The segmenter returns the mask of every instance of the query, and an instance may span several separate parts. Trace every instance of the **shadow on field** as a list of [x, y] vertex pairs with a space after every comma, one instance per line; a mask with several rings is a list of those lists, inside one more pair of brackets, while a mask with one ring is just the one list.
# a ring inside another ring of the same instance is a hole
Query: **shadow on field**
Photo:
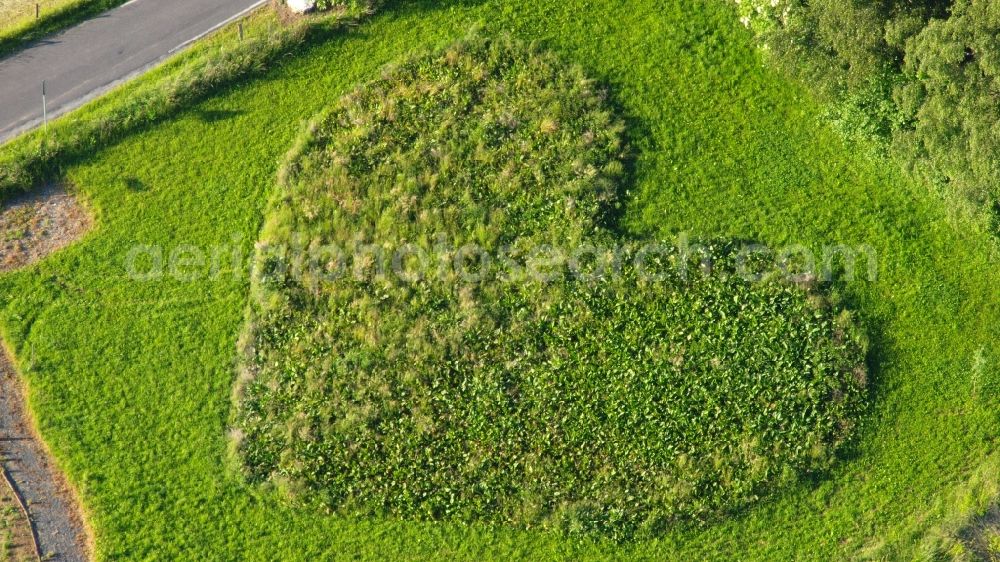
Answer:
[[243, 114], [243, 111], [233, 110], [211, 110], [197, 109], [195, 112], [196, 116], [203, 122], [208, 124], [212, 124], [223, 121], [228, 120]]
[[[606, 103], [613, 112], [624, 124], [624, 131], [622, 135], [624, 154], [622, 160], [624, 170], [621, 180], [616, 187], [616, 204], [606, 210], [599, 224], [612, 233], [621, 241], [634, 241], [637, 237], [624, 226], [625, 211], [629, 203], [631, 187], [638, 184], [638, 147], [641, 139], [644, 143], [653, 136], [645, 121], [631, 114], [617, 96], [614, 88], [603, 78], [599, 80], [600, 86], [606, 89], [608, 98]], [[588, 76], [595, 76], [591, 69], [585, 67], [584, 70]]]
[[977, 560], [990, 561], [1000, 561], [1000, 504], [993, 506], [984, 514], [973, 520], [958, 532], [958, 537], [975, 556]]
[[488, 0], [388, 0], [380, 10], [397, 14], [410, 14], [420, 12], [426, 12], [438, 10], [446, 10], [452, 7], [473, 7], [480, 6], [488, 2]]
[[124, 179], [124, 184], [127, 190], [134, 192], [144, 192], [149, 190], [148, 186], [143, 182], [137, 178], [133, 177], [128, 178]]
[[887, 336], [886, 323], [884, 318], [877, 316], [863, 316], [860, 311], [871, 311], [872, 307], [864, 305], [847, 286], [837, 283], [823, 287], [823, 294], [831, 295], [842, 308], [850, 311], [868, 343], [865, 365], [867, 370], [867, 400], [862, 411], [855, 416], [856, 424], [850, 436], [840, 447], [836, 454], [836, 463], [829, 469], [801, 475], [801, 481], [813, 492], [823, 483], [834, 479], [838, 470], [844, 468], [845, 464], [863, 458], [862, 437], [875, 426], [871, 422], [875, 407], [883, 398], [882, 372], [891, 355], [891, 342]]

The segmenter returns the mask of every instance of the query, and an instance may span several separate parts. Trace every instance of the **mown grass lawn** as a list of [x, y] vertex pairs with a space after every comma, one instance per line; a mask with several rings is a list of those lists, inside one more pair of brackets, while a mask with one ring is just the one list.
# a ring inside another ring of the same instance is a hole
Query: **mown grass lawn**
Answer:
[[[998, 409], [997, 335], [1000, 283], [991, 242], [955, 225], [936, 199], [893, 174], [891, 167], [855, 156], [816, 118], [820, 111], [799, 89], [766, 70], [734, 16], [720, 1], [467, 0], [395, 4], [348, 35], [337, 35], [287, 58], [263, 77], [223, 92], [193, 109], [69, 167], [67, 176], [92, 200], [99, 226], [84, 242], [23, 273], [0, 277], [0, 326], [16, 349], [32, 388], [31, 401], [45, 436], [83, 493], [103, 558], [264, 559], [370, 558], [601, 559], [616, 555], [640, 558], [854, 558], [867, 551], [892, 557], [930, 547], [921, 542], [996, 496]], [[846, 283], [843, 290], [872, 337], [873, 404], [856, 444], [834, 472], [716, 524], [677, 529], [659, 540], [624, 546], [564, 539], [556, 535], [448, 524], [346, 520], [285, 508], [277, 499], [242, 488], [226, 470], [226, 434], [238, 336], [247, 300], [249, 271], [231, 268], [196, 281], [128, 279], [125, 258], [135, 245], [215, 247], [234, 244], [249, 255], [278, 166], [304, 119], [415, 47], [444, 44], [462, 36], [475, 24], [542, 42], [608, 85], [629, 122], [629, 138], [637, 156], [625, 225], [635, 234], [735, 237], [773, 244], [869, 244], [879, 253], [879, 278]]]

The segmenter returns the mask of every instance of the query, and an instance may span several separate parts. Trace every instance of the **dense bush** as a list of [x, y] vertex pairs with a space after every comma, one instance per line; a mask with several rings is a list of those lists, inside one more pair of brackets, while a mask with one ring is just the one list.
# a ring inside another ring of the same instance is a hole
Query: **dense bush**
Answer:
[[814, 85], [824, 94], [833, 94], [847, 87], [855, 87], [865, 84], [873, 78], [892, 56], [891, 49], [885, 42], [883, 25], [888, 16], [885, 2], [857, 2], [849, 0], [821, 0], [808, 2], [785, 1], [777, 4], [781, 10], [777, 25], [764, 28], [770, 50], [776, 55], [775, 59], [786, 64], [787, 70]]
[[743, 22], [756, 32], [775, 63], [802, 80], [832, 104], [829, 114], [850, 139], [881, 147], [881, 153], [891, 153], [906, 169], [938, 188], [959, 205], [985, 210], [989, 220], [996, 221], [1000, 210], [1000, 136], [996, 123], [1000, 122], [998, 39], [1000, 35], [1000, 4], [983, 0], [778, 0], [751, 0], [737, 3]]
[[998, 210], [1000, 201], [1000, 4], [986, 1], [956, 0], [949, 18], [932, 21], [907, 43], [905, 71], [913, 80], [897, 89], [895, 100], [913, 118], [908, 127], [898, 129], [895, 140], [900, 152], [913, 157], [913, 169], [928, 180], [945, 184], [955, 193], [987, 209]]
[[[688, 259], [674, 251], [636, 267], [637, 249], [625, 250], [616, 263], [600, 251], [574, 265], [538, 249], [609, 245], [622, 171], [622, 126], [607, 108], [603, 93], [579, 71], [538, 50], [504, 40], [473, 38], [433, 53], [412, 58], [348, 95], [311, 123], [287, 158], [262, 236], [236, 392], [233, 439], [242, 470], [250, 482], [275, 484], [294, 499], [346, 513], [483, 521], [606, 534], [618, 538], [653, 532], [677, 518], [701, 517], [750, 502], [771, 486], [828, 465], [861, 406], [864, 384], [861, 344], [847, 317], [808, 288], [778, 281], [753, 283], [731, 273], [735, 267], [723, 256], [711, 272], [681, 267]], [[508, 258], [490, 269], [479, 253], [461, 258], [469, 245]]]
[[930, 18], [946, 16], [949, 2], [937, 0], [734, 0], [744, 23], [758, 34], [775, 62], [788, 72], [802, 79], [823, 95], [840, 96], [848, 90], [864, 89], [874, 81], [883, 80], [885, 73], [897, 71], [903, 60], [907, 40], [921, 31]]

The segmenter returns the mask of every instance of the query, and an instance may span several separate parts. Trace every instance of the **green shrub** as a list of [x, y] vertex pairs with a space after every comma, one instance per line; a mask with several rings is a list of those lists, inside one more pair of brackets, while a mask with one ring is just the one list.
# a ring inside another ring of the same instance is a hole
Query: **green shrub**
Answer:
[[830, 99], [859, 90], [867, 89], [882, 79], [887, 71], [897, 71], [903, 59], [906, 41], [921, 30], [930, 18], [945, 16], [948, 2], [933, 0], [751, 0], [736, 3], [746, 23], [757, 33], [774, 61], [786, 72], [801, 79], [817, 92]]
[[[348, 95], [309, 125], [288, 156], [261, 238], [235, 399], [234, 445], [247, 480], [276, 486], [294, 500], [354, 515], [387, 514], [426, 519], [474, 520], [606, 535], [619, 539], [656, 532], [674, 520], [703, 517], [744, 504], [803, 471], [825, 469], [849, 432], [863, 400], [862, 347], [850, 321], [807, 287], [776, 281], [753, 283], [736, 274], [730, 254], [715, 247], [720, 260], [710, 273], [690, 266], [684, 252], [669, 251], [636, 265], [644, 246], [626, 245], [617, 262], [599, 250], [579, 263], [550, 257], [542, 248], [609, 247], [622, 172], [622, 130], [593, 81], [550, 55], [508, 40], [475, 38], [406, 61]], [[471, 245], [507, 259], [493, 267], [455, 255]], [[396, 260], [395, 248], [425, 260]]]
[[783, 0], [774, 8], [759, 12], [758, 18], [766, 17], [772, 25], [756, 27], [774, 61], [790, 74], [810, 84], [816, 92], [833, 99], [847, 89], [866, 85], [877, 75], [889, 57], [889, 48], [884, 39], [885, 6], [880, 2], [857, 2], [850, 0], [820, 0], [807, 2], [794, 0]]
[[897, 131], [896, 143], [913, 161], [912, 168], [926, 179], [948, 186], [949, 191], [983, 208], [996, 209], [1000, 203], [1000, 107], [1000, 4], [978, 1], [956, 0], [949, 18], [932, 21], [907, 44], [905, 71], [915, 77], [915, 82], [899, 90], [896, 100], [914, 113], [912, 125]]
[[954, 207], [982, 212], [986, 223], [1000, 233], [1000, 135], [996, 129], [1000, 108], [997, 96], [999, 66], [996, 55], [1000, 47], [1000, 7], [994, 2], [971, 0], [811, 0], [755, 0], [737, 5], [742, 21], [754, 30], [774, 62], [786, 72], [804, 81], [831, 105], [828, 113], [847, 139], [875, 147], [879, 153], [890, 153], [914, 176], [939, 189]]

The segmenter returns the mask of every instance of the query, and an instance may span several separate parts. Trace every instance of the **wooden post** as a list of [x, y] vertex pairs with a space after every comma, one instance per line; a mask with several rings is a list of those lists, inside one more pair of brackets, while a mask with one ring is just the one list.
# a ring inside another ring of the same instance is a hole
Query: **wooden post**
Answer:
[[244, 29], [243, 24], [244, 23], [240, 22], [238, 24], [238, 28], [239, 38], [241, 42], [244, 40]]
[[43, 79], [42, 84], [42, 94], [43, 116], [43, 126], [47, 134], [47, 111], [46, 88], [46, 83]]
[[36, 20], [39, 19], [40, 19], [40, 3], [36, 3], [35, 6], [35, 14]]

